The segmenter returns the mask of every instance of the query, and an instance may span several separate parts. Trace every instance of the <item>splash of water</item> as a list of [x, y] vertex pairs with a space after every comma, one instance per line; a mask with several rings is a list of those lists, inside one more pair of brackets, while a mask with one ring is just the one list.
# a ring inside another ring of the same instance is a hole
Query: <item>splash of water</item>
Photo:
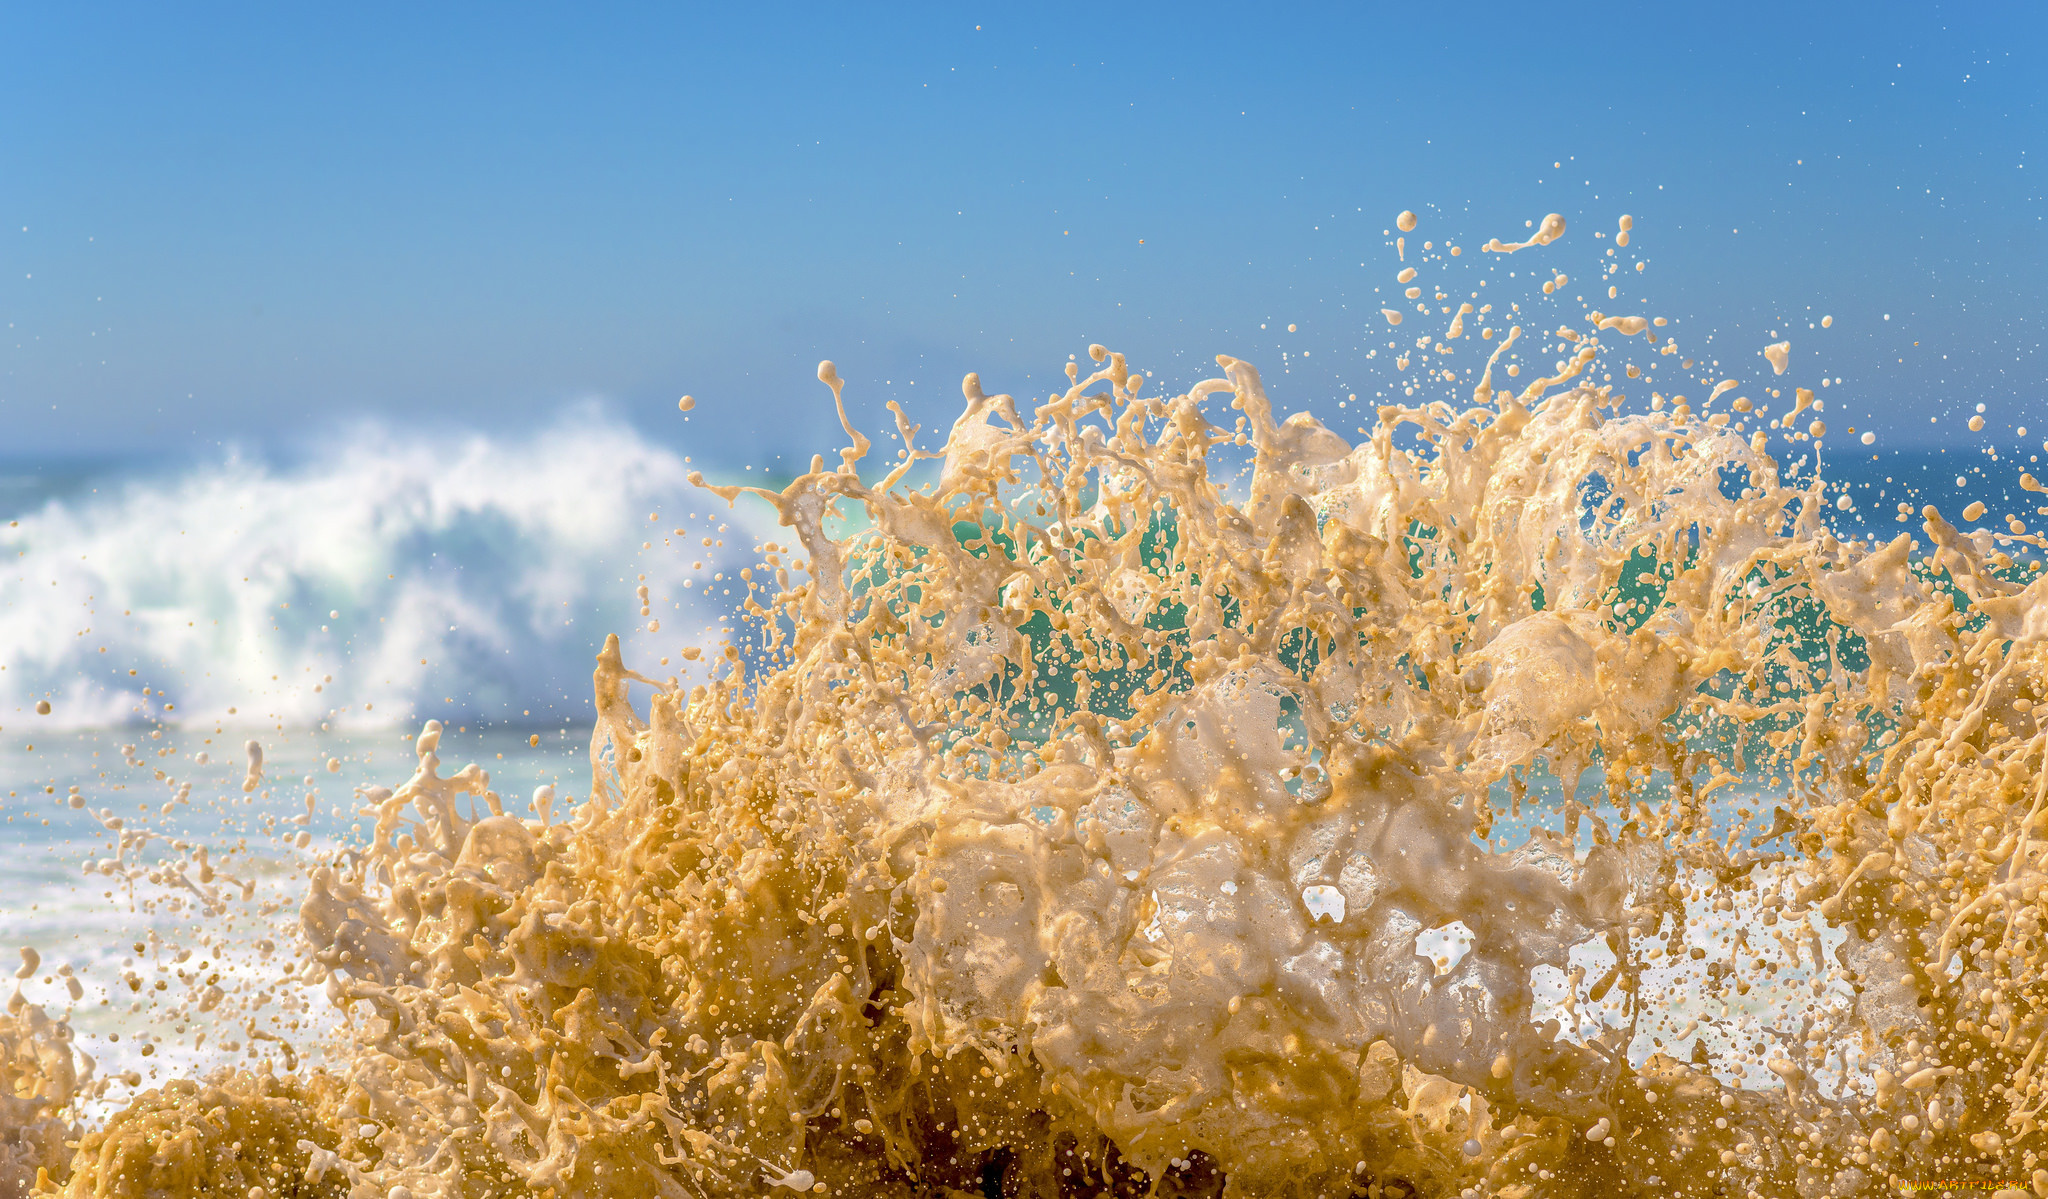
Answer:
[[[1609, 343], [1652, 327], [1592, 313], [1553, 373], [1514, 390], [1493, 381], [1512, 327], [1463, 404], [1388, 405], [1356, 446], [1304, 413], [1281, 420], [1248, 362], [1169, 398], [1100, 346], [1095, 371], [1032, 406], [965, 381], [966, 410], [934, 450], [900, 414], [901, 462], [864, 480], [865, 436], [783, 489], [713, 488], [732, 502], [768, 502], [792, 535], [743, 573], [749, 628], [695, 686], [636, 673], [614, 638], [596, 669], [592, 796], [562, 819], [511, 814], [478, 768], [442, 774], [437, 723], [420, 736], [412, 779], [365, 796], [374, 834], [313, 874], [300, 913], [308, 963], [348, 1022], [336, 1075], [288, 1083], [242, 1075], [150, 1099], [117, 1116], [67, 1165], [24, 1131], [14, 1154], [73, 1195], [142, 1194], [166, 1144], [221, 1148], [234, 1128], [283, 1126], [282, 1087], [318, 1112], [316, 1127], [240, 1141], [233, 1186], [353, 1197], [647, 1194], [1349, 1195], [1864, 1194], [1888, 1177], [2025, 1176], [2038, 1162], [2045, 959], [2039, 910], [2048, 801], [2038, 709], [2048, 677], [2048, 584], [1927, 510], [1917, 543], [1844, 541], [1827, 526], [1820, 482], [1788, 480], [1743, 415], [1627, 410], [1589, 372]], [[25, 1131], [62, 1117], [66, 1096], [16, 1083]], [[1250, 453], [1248, 486], [1227, 481], [1234, 448]]]

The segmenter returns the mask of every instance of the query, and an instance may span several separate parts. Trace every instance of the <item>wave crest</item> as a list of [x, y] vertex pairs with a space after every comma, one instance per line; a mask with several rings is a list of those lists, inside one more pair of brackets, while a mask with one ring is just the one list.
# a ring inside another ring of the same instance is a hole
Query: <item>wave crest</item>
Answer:
[[[718, 525], [681, 519], [692, 510], [710, 515], [682, 457], [588, 406], [520, 438], [474, 433], [437, 440], [381, 426], [362, 426], [288, 467], [238, 455], [164, 477], [115, 483], [79, 499], [53, 500], [0, 531], [12, 567], [0, 584], [0, 721], [25, 721], [40, 699], [53, 704], [45, 722], [68, 728], [134, 724], [145, 720], [379, 724], [415, 718], [544, 720], [584, 709], [589, 665], [605, 631], [635, 629], [627, 644], [655, 657], [727, 608], [688, 583], [716, 574], [721, 549], [696, 543]], [[640, 615], [635, 586], [649, 587], [649, 616]], [[685, 523], [696, 554], [673, 548]], [[459, 694], [429, 683], [459, 677]], [[649, 633], [649, 623], [670, 621], [667, 633]]]

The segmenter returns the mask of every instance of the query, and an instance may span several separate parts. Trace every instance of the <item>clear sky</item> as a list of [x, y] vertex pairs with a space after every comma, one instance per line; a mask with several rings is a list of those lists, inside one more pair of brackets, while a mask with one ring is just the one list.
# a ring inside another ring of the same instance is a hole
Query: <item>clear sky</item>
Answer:
[[[1069, 354], [1103, 341], [1183, 387], [1225, 351], [1261, 364], [1287, 409], [1386, 384], [1380, 304], [1393, 290], [1392, 218], [1413, 208], [1427, 236], [1475, 246], [1556, 210], [1574, 223], [1551, 261], [1591, 278], [1599, 230], [1632, 213], [1650, 306], [1741, 365], [1778, 329], [1843, 383], [1830, 409], [1896, 429], [1898, 444], [1937, 436], [1921, 414], [1987, 401], [1997, 427], [2048, 420], [2041, 328], [2048, 233], [2041, 187], [2048, 18], [2039, 4], [1444, 6], [1092, 6], [1019, 14], [1024, 6], [6, 5], [0, 19], [0, 454], [12, 457], [210, 453], [223, 441], [287, 451], [362, 416], [448, 428], [516, 429], [593, 397], [659, 437], [682, 435], [675, 397], [698, 396], [689, 440], [728, 463], [837, 445], [815, 361], [835, 358], [870, 426], [892, 395], [943, 429], [970, 368], [997, 391], [1048, 388]], [[1804, 326], [1825, 311], [1836, 323], [1824, 339]]]

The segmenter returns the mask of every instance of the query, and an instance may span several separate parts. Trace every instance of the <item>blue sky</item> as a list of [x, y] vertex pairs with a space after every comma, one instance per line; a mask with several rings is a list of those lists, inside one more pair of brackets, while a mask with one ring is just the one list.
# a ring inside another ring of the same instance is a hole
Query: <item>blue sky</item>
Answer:
[[[1694, 15], [1635, 7], [1128, 8], [607, 6], [7, 6], [0, 13], [0, 454], [14, 459], [203, 453], [225, 442], [289, 451], [362, 417], [448, 428], [515, 429], [593, 397], [648, 431], [730, 464], [838, 444], [815, 361], [834, 357], [871, 427], [890, 397], [943, 429], [970, 368], [996, 391], [1049, 388], [1066, 357], [1099, 340], [1182, 387], [1225, 351], [1259, 363], [1290, 410], [1389, 384], [1378, 308], [1393, 290], [1392, 218], [1413, 208], [1424, 236], [1475, 247], [1556, 210], [1573, 224], [1542, 264], [1589, 277], [1618, 213], [1633, 214], [1648, 306], [1743, 370], [1772, 331], [1791, 331], [1799, 370], [1844, 378], [1830, 412], [1880, 425], [1899, 446], [1943, 435], [1921, 416], [1987, 402], [1994, 429], [2048, 421], [2048, 369], [2040, 351], [2048, 236], [2042, 192], [2044, 10], [2034, 5], [1718, 5]], [[687, 430], [674, 409], [684, 391], [701, 401]], [[1803, 327], [1824, 311], [1836, 319], [1825, 338]]]

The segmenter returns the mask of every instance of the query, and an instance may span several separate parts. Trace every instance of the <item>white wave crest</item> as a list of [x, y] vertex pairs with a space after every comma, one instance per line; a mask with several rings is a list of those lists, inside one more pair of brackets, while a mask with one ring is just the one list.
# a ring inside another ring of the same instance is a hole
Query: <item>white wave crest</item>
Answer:
[[[723, 581], [706, 597], [703, 587], [767, 532], [760, 513], [736, 512], [688, 483], [685, 461], [590, 407], [519, 439], [476, 434], [435, 440], [365, 425], [288, 468], [236, 456], [166, 478], [109, 480], [93, 495], [48, 503], [0, 532], [0, 725], [12, 731], [133, 724], [160, 716], [174, 723], [382, 724], [422, 717], [545, 721], [587, 714], [592, 657], [608, 632], [619, 632], [636, 666], [673, 654], [731, 608]], [[649, 632], [634, 589], [643, 575], [657, 632]], [[703, 537], [724, 538], [727, 548], [704, 548]]]

